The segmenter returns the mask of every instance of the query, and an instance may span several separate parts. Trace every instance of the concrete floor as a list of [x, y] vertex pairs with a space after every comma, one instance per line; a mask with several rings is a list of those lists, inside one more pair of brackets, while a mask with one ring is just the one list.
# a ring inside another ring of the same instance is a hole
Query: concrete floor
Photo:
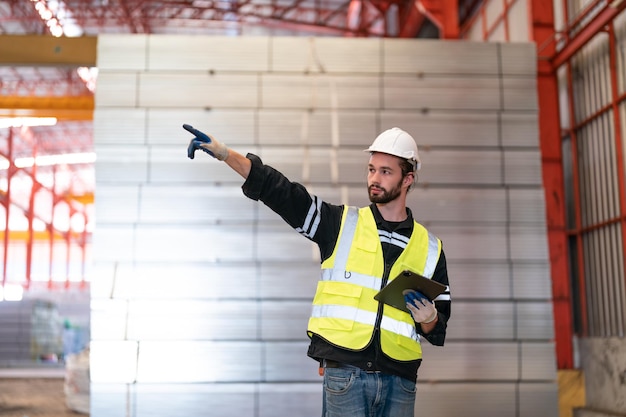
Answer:
[[[0, 371], [0, 416], [5, 417], [81, 417], [89, 415], [75, 411], [68, 407], [64, 390], [65, 381], [62, 373], [58, 369], [47, 373], [36, 370], [31, 372], [22, 370], [5, 372]], [[573, 415], [572, 408], [584, 406], [584, 386], [581, 382], [580, 372], [572, 372], [567, 373], [561, 372], [559, 376], [560, 394], [560, 417], [569, 417]]]
[[[14, 368], [0, 369], [0, 416], [5, 417], [79, 417], [88, 416], [88, 414], [78, 412], [69, 407], [64, 389], [66, 380], [66, 371], [64, 367], [52, 366], [53, 367]], [[77, 402], [77, 396], [73, 395], [70, 400]]]
[[64, 391], [64, 379], [60, 378], [0, 378], [0, 415], [4, 417], [74, 417], [85, 416], [88, 414], [81, 414], [70, 409], [66, 404], [66, 397]]

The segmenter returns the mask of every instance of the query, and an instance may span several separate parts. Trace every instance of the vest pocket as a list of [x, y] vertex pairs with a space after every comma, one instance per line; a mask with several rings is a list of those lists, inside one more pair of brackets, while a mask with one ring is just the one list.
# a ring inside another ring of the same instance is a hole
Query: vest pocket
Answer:
[[422, 356], [422, 351], [420, 343], [410, 338], [396, 334], [388, 334], [383, 337], [381, 341], [383, 350], [386, 354], [397, 360], [406, 361], [420, 359]]
[[331, 330], [335, 332], [339, 331], [344, 332], [350, 331], [353, 329], [355, 321], [349, 320], [334, 318], [324, 318], [319, 320], [318, 327], [321, 329]]
[[321, 329], [328, 329], [338, 331], [349, 331], [353, 328], [358, 310], [359, 300], [362, 292], [362, 288], [356, 285], [331, 281], [319, 281], [318, 288], [313, 303], [314, 317], [318, 327]]
[[314, 301], [314, 304], [327, 304], [354, 307], [358, 307], [363, 288], [357, 285], [332, 281], [318, 281], [318, 287]]

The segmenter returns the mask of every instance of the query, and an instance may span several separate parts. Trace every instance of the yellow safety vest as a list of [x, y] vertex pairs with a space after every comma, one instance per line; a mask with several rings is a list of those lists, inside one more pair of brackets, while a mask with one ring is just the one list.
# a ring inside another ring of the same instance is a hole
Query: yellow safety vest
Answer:
[[[332, 255], [322, 263], [321, 276], [313, 302], [312, 312], [308, 326], [308, 334], [316, 334], [333, 344], [343, 348], [358, 351], [364, 349], [371, 341], [376, 323], [379, 304], [373, 297], [381, 289], [384, 266], [382, 247], [373, 213], [369, 207], [358, 209], [354, 207], [346, 207], [343, 214], [340, 233]], [[415, 323], [410, 314], [385, 304], [380, 325], [381, 345], [383, 352], [393, 359], [404, 361], [416, 360], [422, 357], [420, 338], [415, 328]], [[441, 241], [416, 221], [412, 234], [406, 247], [392, 267], [389, 276], [390, 281], [407, 269], [429, 278], [433, 276], [441, 251]]]

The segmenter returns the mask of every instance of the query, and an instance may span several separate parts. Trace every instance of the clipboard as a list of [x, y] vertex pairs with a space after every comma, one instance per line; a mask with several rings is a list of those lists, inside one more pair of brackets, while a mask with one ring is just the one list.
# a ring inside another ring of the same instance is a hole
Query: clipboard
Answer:
[[406, 290], [415, 290], [420, 292], [432, 301], [446, 290], [446, 286], [408, 270], [402, 272], [373, 297], [377, 300], [403, 311], [408, 312], [403, 292]]

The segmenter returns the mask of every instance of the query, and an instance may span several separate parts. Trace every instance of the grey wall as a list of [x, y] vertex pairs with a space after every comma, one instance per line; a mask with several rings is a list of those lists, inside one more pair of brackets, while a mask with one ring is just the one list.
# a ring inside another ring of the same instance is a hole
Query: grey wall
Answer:
[[382, 129], [400, 126], [416, 137], [423, 163], [419, 187], [410, 194], [410, 206], [419, 219], [445, 242], [454, 305], [446, 347], [424, 346], [425, 361], [420, 371], [416, 415], [442, 416], [557, 416], [557, 392], [549, 270], [537, 122], [534, 45], [386, 39], [101, 35], [98, 44], [99, 75], [94, 126], [96, 152], [96, 221], [92, 291], [92, 415], [96, 417], [194, 415], [295, 417], [321, 414], [321, 383], [316, 363], [306, 357], [306, 325], [319, 268], [318, 250], [265, 207], [241, 196], [241, 179], [224, 165], [200, 153], [193, 162], [185, 157], [189, 136], [180, 126], [185, 122], [211, 133], [238, 151], [254, 153], [330, 202], [366, 205], [365, 178], [366, 154], [362, 152]]

